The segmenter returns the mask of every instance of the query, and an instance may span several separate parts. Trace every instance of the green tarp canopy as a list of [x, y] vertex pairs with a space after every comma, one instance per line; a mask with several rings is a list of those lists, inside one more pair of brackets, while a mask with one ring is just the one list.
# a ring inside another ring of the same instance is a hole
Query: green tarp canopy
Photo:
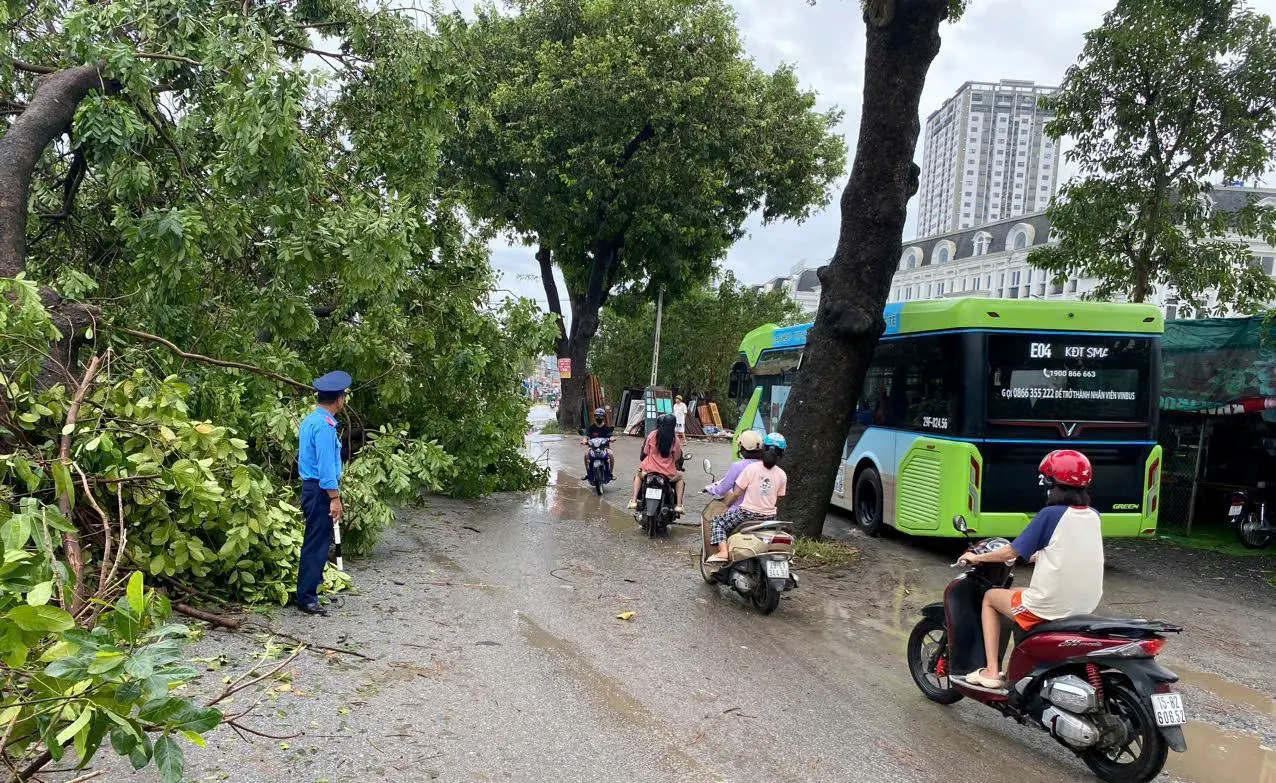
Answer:
[[1264, 418], [1276, 421], [1276, 328], [1262, 316], [1245, 318], [1184, 319], [1167, 322], [1163, 341], [1162, 410], [1220, 415], [1250, 412], [1264, 412]]

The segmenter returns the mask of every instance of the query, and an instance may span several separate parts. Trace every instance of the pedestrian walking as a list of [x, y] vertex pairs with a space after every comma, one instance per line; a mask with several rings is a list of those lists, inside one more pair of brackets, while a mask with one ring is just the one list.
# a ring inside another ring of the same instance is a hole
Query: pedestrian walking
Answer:
[[342, 371], [333, 371], [312, 383], [316, 393], [316, 408], [302, 422], [299, 433], [298, 468], [302, 481], [301, 506], [305, 520], [305, 531], [300, 557], [296, 600], [299, 610], [307, 614], [327, 616], [327, 612], [320, 604], [317, 593], [322, 580], [336, 526], [344, 515], [339, 485], [342, 475], [341, 449], [337, 431], [336, 415], [343, 409], [352, 380], [350, 375]]
[[675, 418], [675, 430], [679, 443], [685, 447], [686, 441], [686, 436], [685, 432], [686, 424], [686, 418], [688, 414], [688, 407], [681, 395], [676, 395], [673, 410], [673, 414]]

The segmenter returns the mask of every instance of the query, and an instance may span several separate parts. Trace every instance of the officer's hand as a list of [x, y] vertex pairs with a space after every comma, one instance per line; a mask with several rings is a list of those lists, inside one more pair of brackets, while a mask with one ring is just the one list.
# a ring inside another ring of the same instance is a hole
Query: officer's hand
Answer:
[[340, 521], [343, 515], [343, 507], [340, 497], [336, 498], [332, 498], [330, 502], [330, 515], [334, 521]]

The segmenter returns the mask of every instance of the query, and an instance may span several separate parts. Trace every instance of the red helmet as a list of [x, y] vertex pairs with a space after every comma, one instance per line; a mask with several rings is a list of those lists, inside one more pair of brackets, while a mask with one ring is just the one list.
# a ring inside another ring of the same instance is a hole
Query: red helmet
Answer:
[[1079, 451], [1071, 450], [1057, 450], [1048, 453], [1039, 466], [1039, 473], [1050, 483], [1079, 488], [1088, 487], [1093, 480], [1093, 470], [1089, 459]]

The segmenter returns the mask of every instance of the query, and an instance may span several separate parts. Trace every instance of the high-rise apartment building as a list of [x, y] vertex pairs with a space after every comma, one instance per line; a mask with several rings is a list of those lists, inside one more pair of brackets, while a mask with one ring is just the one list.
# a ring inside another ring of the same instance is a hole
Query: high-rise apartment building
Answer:
[[1057, 188], [1060, 153], [1058, 141], [1047, 137], [1043, 128], [1053, 115], [1040, 107], [1040, 98], [1055, 93], [1058, 88], [1037, 86], [1032, 81], [1002, 80], [997, 83], [967, 82], [927, 120], [918, 201], [918, 236], [924, 237], [960, 230], [1045, 209]]

